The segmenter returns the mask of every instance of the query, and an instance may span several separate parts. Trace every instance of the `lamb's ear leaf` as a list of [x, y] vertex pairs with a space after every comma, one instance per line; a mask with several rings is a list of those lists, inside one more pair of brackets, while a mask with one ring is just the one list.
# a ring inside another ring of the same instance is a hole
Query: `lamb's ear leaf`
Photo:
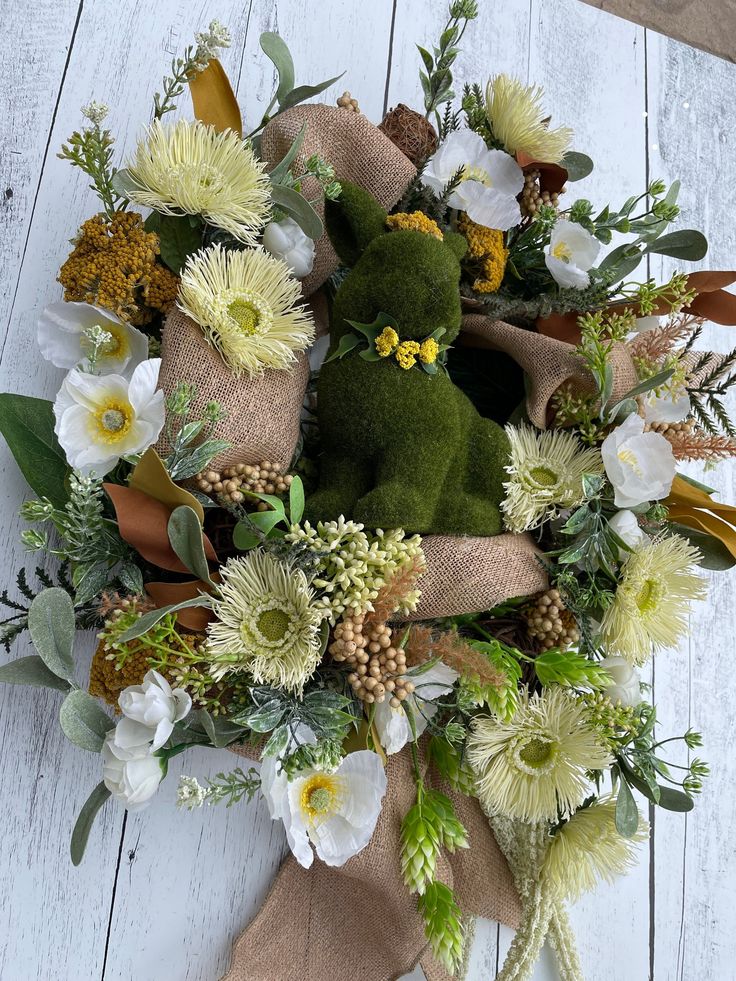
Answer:
[[351, 268], [372, 240], [387, 232], [386, 224], [387, 212], [371, 194], [357, 185], [347, 181], [341, 181], [341, 192], [338, 200], [325, 200], [325, 222], [331, 242], [342, 262]]
[[109, 798], [111, 794], [102, 781], [94, 789], [83, 806], [74, 827], [71, 840], [70, 849], [72, 861], [75, 866], [79, 865], [82, 860], [92, 826], [98, 812]]

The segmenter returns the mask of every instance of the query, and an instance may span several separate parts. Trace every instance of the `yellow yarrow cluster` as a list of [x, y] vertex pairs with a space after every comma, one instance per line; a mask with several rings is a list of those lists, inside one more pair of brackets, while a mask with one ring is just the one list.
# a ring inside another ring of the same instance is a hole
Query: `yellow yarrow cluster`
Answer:
[[415, 365], [418, 357], [423, 364], [431, 364], [435, 362], [439, 353], [439, 345], [431, 336], [420, 342], [413, 340], [400, 342], [398, 334], [394, 328], [386, 326], [375, 340], [376, 351], [382, 359], [394, 354], [398, 363], [403, 369], [407, 370]]
[[392, 230], [413, 230], [428, 234], [440, 240], [443, 240], [443, 234], [436, 222], [420, 211], [415, 211], [410, 213], [398, 213], [388, 216], [386, 220], [387, 227]]
[[492, 293], [498, 290], [503, 279], [509, 254], [504, 242], [504, 236], [502, 231], [476, 224], [464, 213], [459, 219], [458, 228], [465, 238], [468, 244], [467, 256], [479, 270], [481, 274], [474, 282], [473, 289], [482, 293]]
[[396, 350], [395, 356], [398, 363], [402, 369], [407, 370], [415, 365], [421, 346], [417, 341], [410, 340], [401, 342]]
[[175, 301], [178, 285], [178, 278], [158, 261], [159, 239], [155, 233], [146, 232], [141, 214], [119, 211], [110, 218], [103, 214], [98, 214], [83, 223], [72, 252], [62, 266], [57, 278], [64, 288], [64, 300], [95, 304], [112, 311], [122, 319], [135, 325], [150, 323], [157, 312], [165, 312]]
[[390, 356], [394, 351], [398, 345], [399, 341], [399, 337], [396, 331], [390, 327], [385, 327], [379, 336], [375, 339], [376, 352], [383, 358]]

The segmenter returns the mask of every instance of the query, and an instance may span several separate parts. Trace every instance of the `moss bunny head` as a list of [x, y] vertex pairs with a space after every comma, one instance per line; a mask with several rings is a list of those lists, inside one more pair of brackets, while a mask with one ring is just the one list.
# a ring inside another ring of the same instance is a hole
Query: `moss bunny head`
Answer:
[[[435, 363], [437, 343], [448, 346], [461, 328], [460, 261], [466, 241], [454, 233], [444, 234], [423, 214], [389, 216], [363, 189], [345, 183], [339, 202], [327, 202], [326, 223], [333, 245], [344, 263], [352, 267], [337, 291], [332, 314], [330, 349], [318, 383], [318, 410], [322, 448], [319, 489], [307, 502], [309, 520], [334, 520], [342, 514], [373, 528], [403, 528], [411, 532], [464, 535], [496, 535], [502, 530], [500, 508], [509, 443], [502, 428], [480, 416], [466, 396]], [[377, 333], [386, 324], [389, 336], [382, 342]]]

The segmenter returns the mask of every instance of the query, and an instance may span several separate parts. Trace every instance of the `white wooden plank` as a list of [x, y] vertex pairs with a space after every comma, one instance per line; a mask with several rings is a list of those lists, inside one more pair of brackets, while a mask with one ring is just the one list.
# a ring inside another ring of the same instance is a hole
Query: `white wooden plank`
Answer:
[[[732, 657], [736, 582], [732, 573], [709, 574], [709, 600], [693, 609], [690, 638], [677, 651], [656, 660], [655, 691], [663, 736], [681, 733], [689, 724], [703, 732], [704, 748], [694, 753], [711, 761], [712, 772], [694, 812], [685, 817], [657, 810], [655, 818], [655, 907], [654, 970], [657, 978], [732, 977], [736, 920], [732, 886], [736, 865], [732, 843], [736, 827], [733, 804], [736, 767], [732, 751], [735, 728], [722, 666]], [[731, 198], [728, 179], [736, 148], [736, 138], [722, 121], [736, 94], [736, 66], [647, 32], [651, 175], [681, 180], [682, 226], [701, 228], [709, 238], [710, 252], [698, 266], [713, 269], [734, 268], [736, 235], [728, 218]], [[721, 500], [736, 501], [734, 466], [728, 462], [704, 475]], [[736, 341], [732, 328], [708, 325], [698, 346], [726, 352]], [[653, 273], [662, 279], [684, 266], [666, 258], [652, 262]], [[702, 465], [688, 465], [685, 471], [703, 478]], [[669, 757], [682, 764], [688, 755], [681, 751]], [[728, 401], [732, 415], [736, 409], [736, 397]]]

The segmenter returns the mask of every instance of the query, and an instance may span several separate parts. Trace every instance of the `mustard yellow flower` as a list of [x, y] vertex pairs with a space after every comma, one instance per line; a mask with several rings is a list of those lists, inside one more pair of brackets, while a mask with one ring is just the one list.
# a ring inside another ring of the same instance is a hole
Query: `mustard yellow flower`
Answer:
[[396, 350], [396, 359], [402, 369], [408, 370], [416, 364], [417, 356], [420, 350], [420, 344], [412, 340], [401, 342]]
[[398, 213], [388, 216], [386, 220], [387, 227], [392, 230], [413, 230], [428, 234], [440, 240], [443, 240], [443, 234], [436, 222], [420, 211], [415, 211], [411, 213]]
[[439, 346], [437, 342], [434, 338], [430, 337], [424, 340], [421, 344], [418, 353], [420, 361], [424, 364], [432, 364], [436, 361], [439, 351]]
[[375, 341], [375, 346], [378, 354], [383, 358], [390, 356], [394, 351], [399, 343], [399, 337], [396, 331], [391, 327], [386, 326]]

